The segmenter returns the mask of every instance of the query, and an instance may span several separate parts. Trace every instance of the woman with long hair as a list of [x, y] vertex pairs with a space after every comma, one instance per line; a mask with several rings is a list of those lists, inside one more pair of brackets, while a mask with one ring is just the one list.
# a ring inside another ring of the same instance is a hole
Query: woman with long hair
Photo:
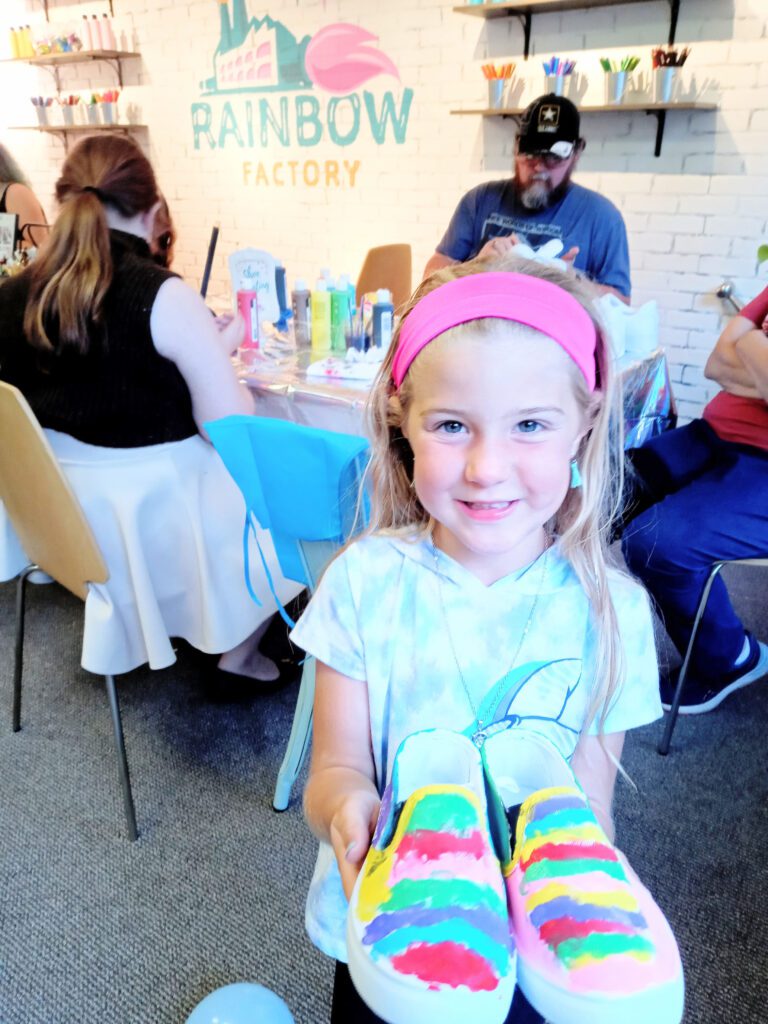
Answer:
[[[224, 654], [219, 664], [226, 672], [274, 680], [278, 668], [258, 653], [258, 641], [275, 606], [264, 577], [252, 580], [264, 604], [259, 608], [249, 597], [243, 579], [243, 499], [205, 435], [203, 423], [234, 413], [253, 413], [253, 398], [238, 381], [229, 357], [243, 331], [241, 319], [219, 330], [200, 296], [176, 275], [154, 262], [150, 250], [160, 198], [152, 167], [137, 145], [126, 137], [88, 136], [71, 151], [55, 187], [60, 210], [46, 248], [29, 268], [0, 286], [0, 377], [20, 388], [44, 429], [84, 509], [110, 570], [109, 582], [92, 588], [99, 598], [86, 613], [82, 666], [100, 674], [126, 672], [146, 662], [158, 669], [176, 660], [169, 637], [182, 637], [201, 651]], [[275, 561], [270, 567], [279, 597], [286, 602], [301, 588], [284, 580]], [[261, 542], [273, 551], [268, 533]]]

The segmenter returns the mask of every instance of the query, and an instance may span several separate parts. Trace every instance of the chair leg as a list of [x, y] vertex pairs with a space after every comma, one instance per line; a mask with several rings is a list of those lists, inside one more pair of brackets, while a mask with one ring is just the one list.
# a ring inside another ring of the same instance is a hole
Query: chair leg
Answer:
[[117, 750], [119, 774], [123, 798], [129, 841], [135, 841], [138, 837], [134, 805], [123, 733], [122, 724], [114, 678], [112, 675], [105, 675], [106, 684]]
[[699, 627], [705, 611], [710, 591], [713, 584], [724, 563], [720, 562], [713, 565], [707, 580], [698, 605], [689, 641], [678, 678], [672, 704], [667, 715], [663, 737], [658, 747], [658, 753], [664, 756], [668, 754], [682, 699], [683, 690]]
[[38, 569], [38, 566], [33, 564], [25, 568], [17, 578], [16, 599], [16, 618], [13, 689], [12, 726], [14, 732], [20, 731], [22, 673], [23, 669], [23, 650], [25, 619], [25, 607], [26, 585], [29, 575]]
[[290, 735], [284, 757], [278, 774], [272, 807], [277, 811], [284, 811], [289, 805], [292, 787], [302, 767], [311, 740], [313, 708], [315, 684], [315, 659], [308, 656], [304, 663], [298, 698]]

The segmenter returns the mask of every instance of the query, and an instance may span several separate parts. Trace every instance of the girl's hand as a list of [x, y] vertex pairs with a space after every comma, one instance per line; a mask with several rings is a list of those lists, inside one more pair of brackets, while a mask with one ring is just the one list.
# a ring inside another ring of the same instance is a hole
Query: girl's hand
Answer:
[[380, 801], [377, 795], [361, 790], [347, 796], [340, 805], [331, 821], [329, 830], [331, 842], [338, 864], [345, 896], [349, 900], [356, 880], [368, 850], [379, 812]]

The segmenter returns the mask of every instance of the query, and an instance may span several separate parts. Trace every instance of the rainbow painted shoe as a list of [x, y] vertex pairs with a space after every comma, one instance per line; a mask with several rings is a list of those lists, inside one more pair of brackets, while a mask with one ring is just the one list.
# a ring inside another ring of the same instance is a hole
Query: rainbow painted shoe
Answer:
[[490, 820], [480, 753], [467, 737], [445, 730], [431, 730], [413, 734], [399, 746], [390, 783], [385, 790], [373, 841], [351, 896], [347, 922], [347, 945], [350, 975], [363, 1001], [388, 1024], [413, 1024], [419, 1020], [453, 1024], [466, 1024], [469, 1019], [488, 1024], [502, 1024], [509, 1011], [515, 987], [515, 963], [500, 856], [509, 861], [509, 832], [503, 808], [499, 804]]
[[682, 965], [674, 936], [662, 912], [605, 835], [565, 759], [546, 738], [513, 730], [490, 737], [483, 748], [486, 767], [507, 807], [518, 806], [514, 855], [506, 874], [511, 919], [518, 951], [517, 982], [531, 1004], [552, 1024], [680, 1024], [684, 1000]]

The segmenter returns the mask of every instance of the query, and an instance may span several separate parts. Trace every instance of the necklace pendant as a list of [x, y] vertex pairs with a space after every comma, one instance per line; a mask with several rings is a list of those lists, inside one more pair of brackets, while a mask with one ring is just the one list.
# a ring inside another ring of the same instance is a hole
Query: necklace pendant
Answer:
[[483, 728], [479, 728], [472, 736], [472, 741], [477, 748], [480, 749], [483, 747], [486, 737], [486, 733]]

